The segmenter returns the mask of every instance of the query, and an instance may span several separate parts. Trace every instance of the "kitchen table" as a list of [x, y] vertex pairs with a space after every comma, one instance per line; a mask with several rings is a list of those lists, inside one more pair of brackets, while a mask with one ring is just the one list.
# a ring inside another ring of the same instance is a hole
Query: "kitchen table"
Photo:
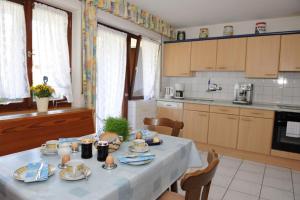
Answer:
[[[26, 183], [15, 180], [12, 175], [15, 170], [20, 167], [26, 165], [30, 162], [37, 162], [42, 160], [46, 160], [51, 164], [57, 166], [59, 159], [59, 155], [48, 156], [42, 155], [39, 148], [4, 156], [0, 158], [0, 199], [5, 200], [97, 200], [153, 200], [157, 198], [190, 167], [201, 167], [203, 162], [199, 153], [194, 144], [191, 140], [163, 135], [158, 135], [163, 141], [163, 145], [153, 146], [150, 147], [150, 152], [155, 154], [156, 158], [149, 164], [141, 166], [131, 166], [119, 163], [116, 156], [126, 153], [128, 149], [129, 142], [124, 142], [118, 151], [114, 152], [113, 155], [118, 166], [115, 170], [106, 170], [101, 167], [103, 163], [96, 161], [97, 153], [94, 148], [93, 158], [84, 160], [85, 164], [92, 169], [92, 173], [88, 180], [70, 181], [62, 180], [59, 176], [60, 169], [56, 168], [56, 173], [45, 182]], [[81, 159], [80, 153], [73, 153], [71, 159]]]

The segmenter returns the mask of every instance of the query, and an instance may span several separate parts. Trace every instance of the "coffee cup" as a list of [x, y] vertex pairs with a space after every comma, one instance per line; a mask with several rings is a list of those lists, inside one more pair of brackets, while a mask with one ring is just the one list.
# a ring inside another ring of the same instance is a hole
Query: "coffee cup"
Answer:
[[44, 144], [42, 144], [42, 147], [46, 149], [47, 149], [48, 152], [56, 152], [57, 150], [58, 141], [56, 140], [50, 140], [48, 141]]
[[137, 150], [143, 150], [145, 148], [146, 144], [145, 140], [143, 139], [136, 139], [134, 140], [133, 141], [133, 147]]
[[84, 165], [82, 161], [78, 160], [72, 160], [66, 163], [67, 167], [67, 171], [69, 172], [72, 177], [77, 177], [81, 175], [83, 171]]

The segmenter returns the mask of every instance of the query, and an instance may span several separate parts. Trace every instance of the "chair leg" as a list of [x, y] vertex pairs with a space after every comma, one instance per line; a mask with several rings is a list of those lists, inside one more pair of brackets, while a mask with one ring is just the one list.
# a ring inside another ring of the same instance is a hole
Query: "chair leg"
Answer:
[[171, 190], [172, 192], [176, 192], [177, 194], [178, 190], [177, 181], [175, 181], [171, 186]]

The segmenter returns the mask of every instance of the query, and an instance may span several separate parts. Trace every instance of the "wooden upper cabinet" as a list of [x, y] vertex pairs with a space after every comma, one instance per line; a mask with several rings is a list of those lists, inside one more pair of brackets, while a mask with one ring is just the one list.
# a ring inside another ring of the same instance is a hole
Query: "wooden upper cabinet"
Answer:
[[276, 78], [278, 75], [279, 60], [280, 44], [280, 36], [259, 36], [255, 37], [249, 37], [247, 40], [247, 44], [246, 67], [246, 77], [253, 78]]
[[226, 39], [218, 40], [217, 51], [217, 60], [216, 71], [245, 71], [246, 48], [246, 46], [247, 38], [235, 38], [233, 39]]
[[212, 71], [214, 70], [216, 65], [217, 47], [217, 40], [205, 40], [207, 41], [202, 41], [192, 42], [191, 57], [191, 71]]
[[280, 65], [279, 70], [282, 71], [300, 71], [300, 34], [297, 34], [293, 35], [285, 35], [281, 36], [281, 46], [280, 61]]
[[189, 76], [191, 75], [190, 68], [190, 62], [191, 46], [191, 42], [181, 42], [179, 43], [174, 43], [164, 44], [164, 75], [167, 76]]

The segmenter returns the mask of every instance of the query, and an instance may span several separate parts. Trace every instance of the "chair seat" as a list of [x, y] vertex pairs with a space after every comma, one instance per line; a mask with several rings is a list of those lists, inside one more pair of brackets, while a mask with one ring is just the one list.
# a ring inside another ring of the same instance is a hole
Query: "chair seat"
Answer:
[[185, 197], [177, 193], [166, 191], [168, 192], [166, 192], [157, 200], [185, 200]]

